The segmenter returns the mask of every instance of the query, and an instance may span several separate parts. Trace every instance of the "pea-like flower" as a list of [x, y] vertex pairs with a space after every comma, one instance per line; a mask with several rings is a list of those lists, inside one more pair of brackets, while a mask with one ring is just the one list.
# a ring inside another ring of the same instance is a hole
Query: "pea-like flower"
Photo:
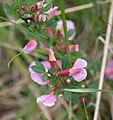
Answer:
[[55, 96], [53, 91], [51, 94], [43, 95], [37, 98], [37, 103], [43, 103], [43, 105], [50, 107], [52, 107], [54, 104], [55, 106], [55, 104], [57, 100], [56, 94]]
[[68, 76], [72, 76], [74, 79], [75, 80], [78, 82], [80, 82], [86, 78], [87, 74], [87, 72], [85, 68], [87, 65], [87, 61], [83, 59], [78, 58], [75, 62], [73, 67], [69, 69], [63, 70], [58, 73], [58, 75], [63, 77]]
[[[29, 67], [29, 69], [30, 75], [33, 81], [41, 85], [45, 85], [50, 83], [52, 81], [48, 80], [44, 82], [42, 79], [43, 74], [40, 74], [33, 71], [31, 67], [37, 64], [34, 62], [32, 62]], [[47, 73], [48, 71], [51, 67], [49, 62], [47, 61], [42, 62], [42, 63], [44, 66]]]
[[26, 54], [28, 54], [32, 52], [32, 51], [36, 49], [37, 45], [37, 44], [36, 40], [32, 38], [25, 46], [23, 49], [23, 52]]
[[[75, 32], [73, 32], [73, 34], [67, 39], [72, 40], [73, 40], [76, 34], [76, 32], [75, 27], [73, 22], [69, 20], [66, 20], [67, 31], [71, 30], [75, 30]], [[60, 35], [61, 33], [64, 37], [63, 23], [62, 20], [60, 20], [57, 22], [56, 31], [57, 32], [61, 31], [60, 32]], [[57, 34], [57, 36], [58, 36], [58, 35]]]

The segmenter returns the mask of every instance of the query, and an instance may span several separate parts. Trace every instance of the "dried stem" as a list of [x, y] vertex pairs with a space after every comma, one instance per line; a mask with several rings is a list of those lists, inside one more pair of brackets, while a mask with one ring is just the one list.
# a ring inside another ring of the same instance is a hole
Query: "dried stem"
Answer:
[[[108, 23], [110, 23], [111, 25], [108, 24], [106, 36], [106, 39], [104, 47], [103, 56], [101, 68], [100, 77], [98, 89], [102, 89], [104, 80], [104, 74], [106, 65], [108, 50], [109, 44], [111, 32], [112, 26], [111, 28], [112, 23], [113, 19], [113, 0], [112, 1], [112, 2], [109, 14], [109, 18]], [[96, 106], [94, 114], [94, 119], [92, 120], [97, 120], [99, 111], [99, 108], [101, 96], [101, 92], [98, 92], [97, 95]]]

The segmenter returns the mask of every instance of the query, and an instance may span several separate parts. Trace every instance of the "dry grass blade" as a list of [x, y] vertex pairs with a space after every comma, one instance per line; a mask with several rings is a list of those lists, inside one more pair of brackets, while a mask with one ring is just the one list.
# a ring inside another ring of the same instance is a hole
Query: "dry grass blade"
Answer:
[[[110, 38], [111, 34], [111, 28], [112, 30], [111, 24], [112, 26], [113, 16], [113, 0], [112, 1], [112, 2], [109, 14], [109, 18], [108, 23], [110, 23], [111, 25], [108, 24], [106, 36], [105, 46], [104, 47], [103, 56], [101, 68], [100, 77], [98, 89], [102, 89], [104, 80], [104, 75], [106, 64], [108, 51]], [[97, 95], [96, 106], [94, 115], [94, 119], [92, 120], [97, 120], [99, 111], [99, 108], [101, 96], [101, 92], [98, 92]]]

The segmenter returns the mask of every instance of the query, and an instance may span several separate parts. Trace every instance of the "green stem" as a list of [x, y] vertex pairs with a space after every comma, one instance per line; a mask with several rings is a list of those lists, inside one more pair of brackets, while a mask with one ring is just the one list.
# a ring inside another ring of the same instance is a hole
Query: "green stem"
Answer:
[[29, 33], [29, 34], [37, 39], [38, 39], [38, 41], [42, 42], [45, 46], [49, 48], [49, 47], [43, 40], [38, 37], [33, 33], [29, 31], [29, 30], [22, 26], [17, 24], [16, 23], [9, 20], [1, 16], [0, 15], [0, 19], [7, 21], [13, 24], [17, 27], [24, 30]]
[[70, 99], [69, 104], [69, 109], [68, 116], [68, 120], [72, 120], [72, 101]]
[[8, 63], [8, 68], [9, 68], [11, 63], [16, 57], [20, 56], [23, 52], [21, 52], [19, 53], [12, 58]]
[[71, 65], [71, 57], [69, 47], [69, 43], [67, 29], [66, 22], [65, 11], [65, 7], [64, 0], [60, 0], [60, 3], [61, 15], [63, 23], [64, 32], [65, 36], [66, 46], [68, 57], [70, 65]]

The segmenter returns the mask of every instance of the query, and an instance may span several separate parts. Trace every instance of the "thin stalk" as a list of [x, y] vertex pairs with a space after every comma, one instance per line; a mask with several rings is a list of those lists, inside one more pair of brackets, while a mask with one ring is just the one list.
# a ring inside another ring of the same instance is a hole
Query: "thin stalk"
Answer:
[[60, 0], [60, 3], [61, 15], [63, 23], [64, 33], [65, 37], [66, 47], [67, 52], [70, 65], [71, 65], [71, 57], [69, 49], [69, 43], [67, 29], [66, 22], [65, 11], [65, 7], [64, 0]]
[[1, 16], [0, 15], [0, 19], [7, 21], [13, 24], [20, 29], [23, 29], [24, 30], [32, 36], [36, 38], [37, 39], [39, 39], [37, 40], [43, 43], [43, 44], [49, 48], [49, 47], [44, 41], [39, 38], [33, 33], [28, 30], [22, 26], [21, 26], [16, 23], [5, 18]]
[[83, 99], [83, 103], [86, 116], [86, 120], [89, 120], [89, 118], [86, 106], [84, 97]]
[[20, 56], [23, 52], [21, 52], [17, 54], [8, 62], [8, 68], [9, 68], [11, 63], [16, 57]]
[[72, 120], [72, 101], [70, 99], [69, 104], [69, 109], [68, 116], [68, 120]]

